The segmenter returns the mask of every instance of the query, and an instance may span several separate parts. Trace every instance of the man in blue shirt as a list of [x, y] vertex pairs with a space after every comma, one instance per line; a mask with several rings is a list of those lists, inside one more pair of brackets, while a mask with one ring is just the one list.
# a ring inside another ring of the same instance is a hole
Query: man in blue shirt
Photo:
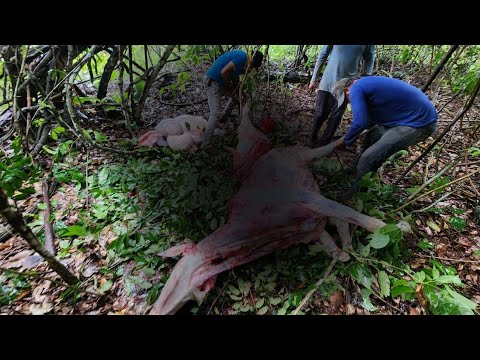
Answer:
[[[263, 55], [260, 51], [256, 51], [253, 55], [248, 55], [244, 50], [233, 50], [224, 53], [216, 60], [206, 74], [204, 81], [206, 88], [210, 113], [207, 126], [202, 145], [202, 147], [208, 146], [211, 137], [218, 121], [229, 114], [238, 102], [236, 95], [238, 91], [238, 82], [240, 74], [244, 74], [247, 68], [252, 69], [253, 68], [257, 69], [261, 66], [263, 59]], [[222, 95], [230, 97], [226, 107], [222, 115]]]
[[376, 172], [386, 159], [395, 153], [427, 139], [436, 130], [438, 115], [434, 106], [426, 95], [419, 89], [401, 80], [382, 76], [371, 76], [358, 79], [346, 78], [339, 81], [332, 87], [332, 94], [336, 99], [339, 106], [350, 101], [353, 114], [352, 123], [346, 135], [337, 141], [337, 147], [350, 146], [364, 130], [369, 129], [366, 134], [357, 167], [356, 181], [352, 189], [352, 193], [358, 191], [358, 181], [369, 172]]
[[[325, 62], [330, 55], [325, 71], [320, 82], [315, 108], [312, 133], [310, 139], [309, 146], [314, 147], [325, 145], [331, 141], [340, 123], [346, 108], [346, 103], [341, 106], [337, 106], [336, 100], [331, 94], [331, 86], [341, 79], [353, 77], [359, 74], [362, 58], [364, 62], [363, 74], [371, 75], [373, 70], [375, 55], [375, 45], [324, 45], [320, 51], [309, 86], [312, 91], [315, 87], [315, 82]], [[321, 138], [317, 140], [318, 131], [328, 117], [327, 127]]]

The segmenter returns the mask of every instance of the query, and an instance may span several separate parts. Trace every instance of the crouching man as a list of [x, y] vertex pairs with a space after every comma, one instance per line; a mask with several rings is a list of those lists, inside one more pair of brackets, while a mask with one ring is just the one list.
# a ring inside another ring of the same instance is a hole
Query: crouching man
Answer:
[[[263, 59], [263, 55], [259, 50], [251, 55], [242, 50], [233, 50], [224, 53], [216, 60], [206, 74], [204, 81], [206, 88], [210, 113], [202, 147], [208, 146], [216, 125], [219, 120], [229, 114], [238, 103], [238, 98], [235, 96], [238, 91], [238, 84], [239, 76], [245, 73], [247, 68], [252, 69], [253, 68], [257, 69], [261, 66]], [[222, 95], [228, 96], [229, 100], [222, 114]]]
[[353, 114], [352, 124], [345, 136], [336, 141], [338, 147], [351, 146], [364, 129], [369, 129], [365, 137], [359, 158], [356, 173], [356, 178], [350, 194], [344, 197], [349, 197], [358, 191], [358, 181], [369, 172], [376, 172], [381, 165], [393, 154], [425, 140], [436, 130], [438, 115], [433, 105], [427, 96], [419, 89], [401, 80], [387, 77], [375, 76], [371, 76], [358, 79], [346, 78], [337, 82], [331, 90], [340, 107], [344, 101], [350, 102]]

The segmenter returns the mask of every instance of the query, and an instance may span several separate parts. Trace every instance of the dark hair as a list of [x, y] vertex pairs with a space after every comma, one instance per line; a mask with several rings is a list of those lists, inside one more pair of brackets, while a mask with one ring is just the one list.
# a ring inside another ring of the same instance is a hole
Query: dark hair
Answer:
[[263, 59], [264, 56], [263, 55], [260, 51], [256, 51], [253, 55], [253, 67], [255, 68], [259, 68], [261, 66]]

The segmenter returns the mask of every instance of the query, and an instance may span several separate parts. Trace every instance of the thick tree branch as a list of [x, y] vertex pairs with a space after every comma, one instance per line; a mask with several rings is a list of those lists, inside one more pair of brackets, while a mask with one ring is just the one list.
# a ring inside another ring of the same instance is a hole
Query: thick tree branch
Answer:
[[72, 285], [78, 283], [78, 279], [62, 264], [40, 243], [35, 235], [32, 231], [26, 224], [21, 214], [8, 202], [8, 198], [3, 189], [0, 188], [0, 212], [16, 232], [26, 240], [30, 246], [46, 260], [51, 268], [60, 275], [63, 280], [68, 284]]

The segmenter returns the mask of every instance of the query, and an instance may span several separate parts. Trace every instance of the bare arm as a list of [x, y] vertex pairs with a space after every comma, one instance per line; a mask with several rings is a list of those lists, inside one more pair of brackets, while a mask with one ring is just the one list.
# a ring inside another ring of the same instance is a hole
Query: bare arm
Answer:
[[320, 71], [323, 67], [333, 47], [333, 45], [324, 45], [319, 53], [314, 70], [309, 86], [310, 90], [311, 89], [315, 86], [315, 82], [317, 79], [320, 73]]
[[224, 82], [224, 85], [226, 90], [228, 94], [232, 94], [235, 89], [235, 81], [233, 77], [233, 73], [235, 69], [235, 67], [234, 63], [230, 61], [221, 71], [221, 76]]

